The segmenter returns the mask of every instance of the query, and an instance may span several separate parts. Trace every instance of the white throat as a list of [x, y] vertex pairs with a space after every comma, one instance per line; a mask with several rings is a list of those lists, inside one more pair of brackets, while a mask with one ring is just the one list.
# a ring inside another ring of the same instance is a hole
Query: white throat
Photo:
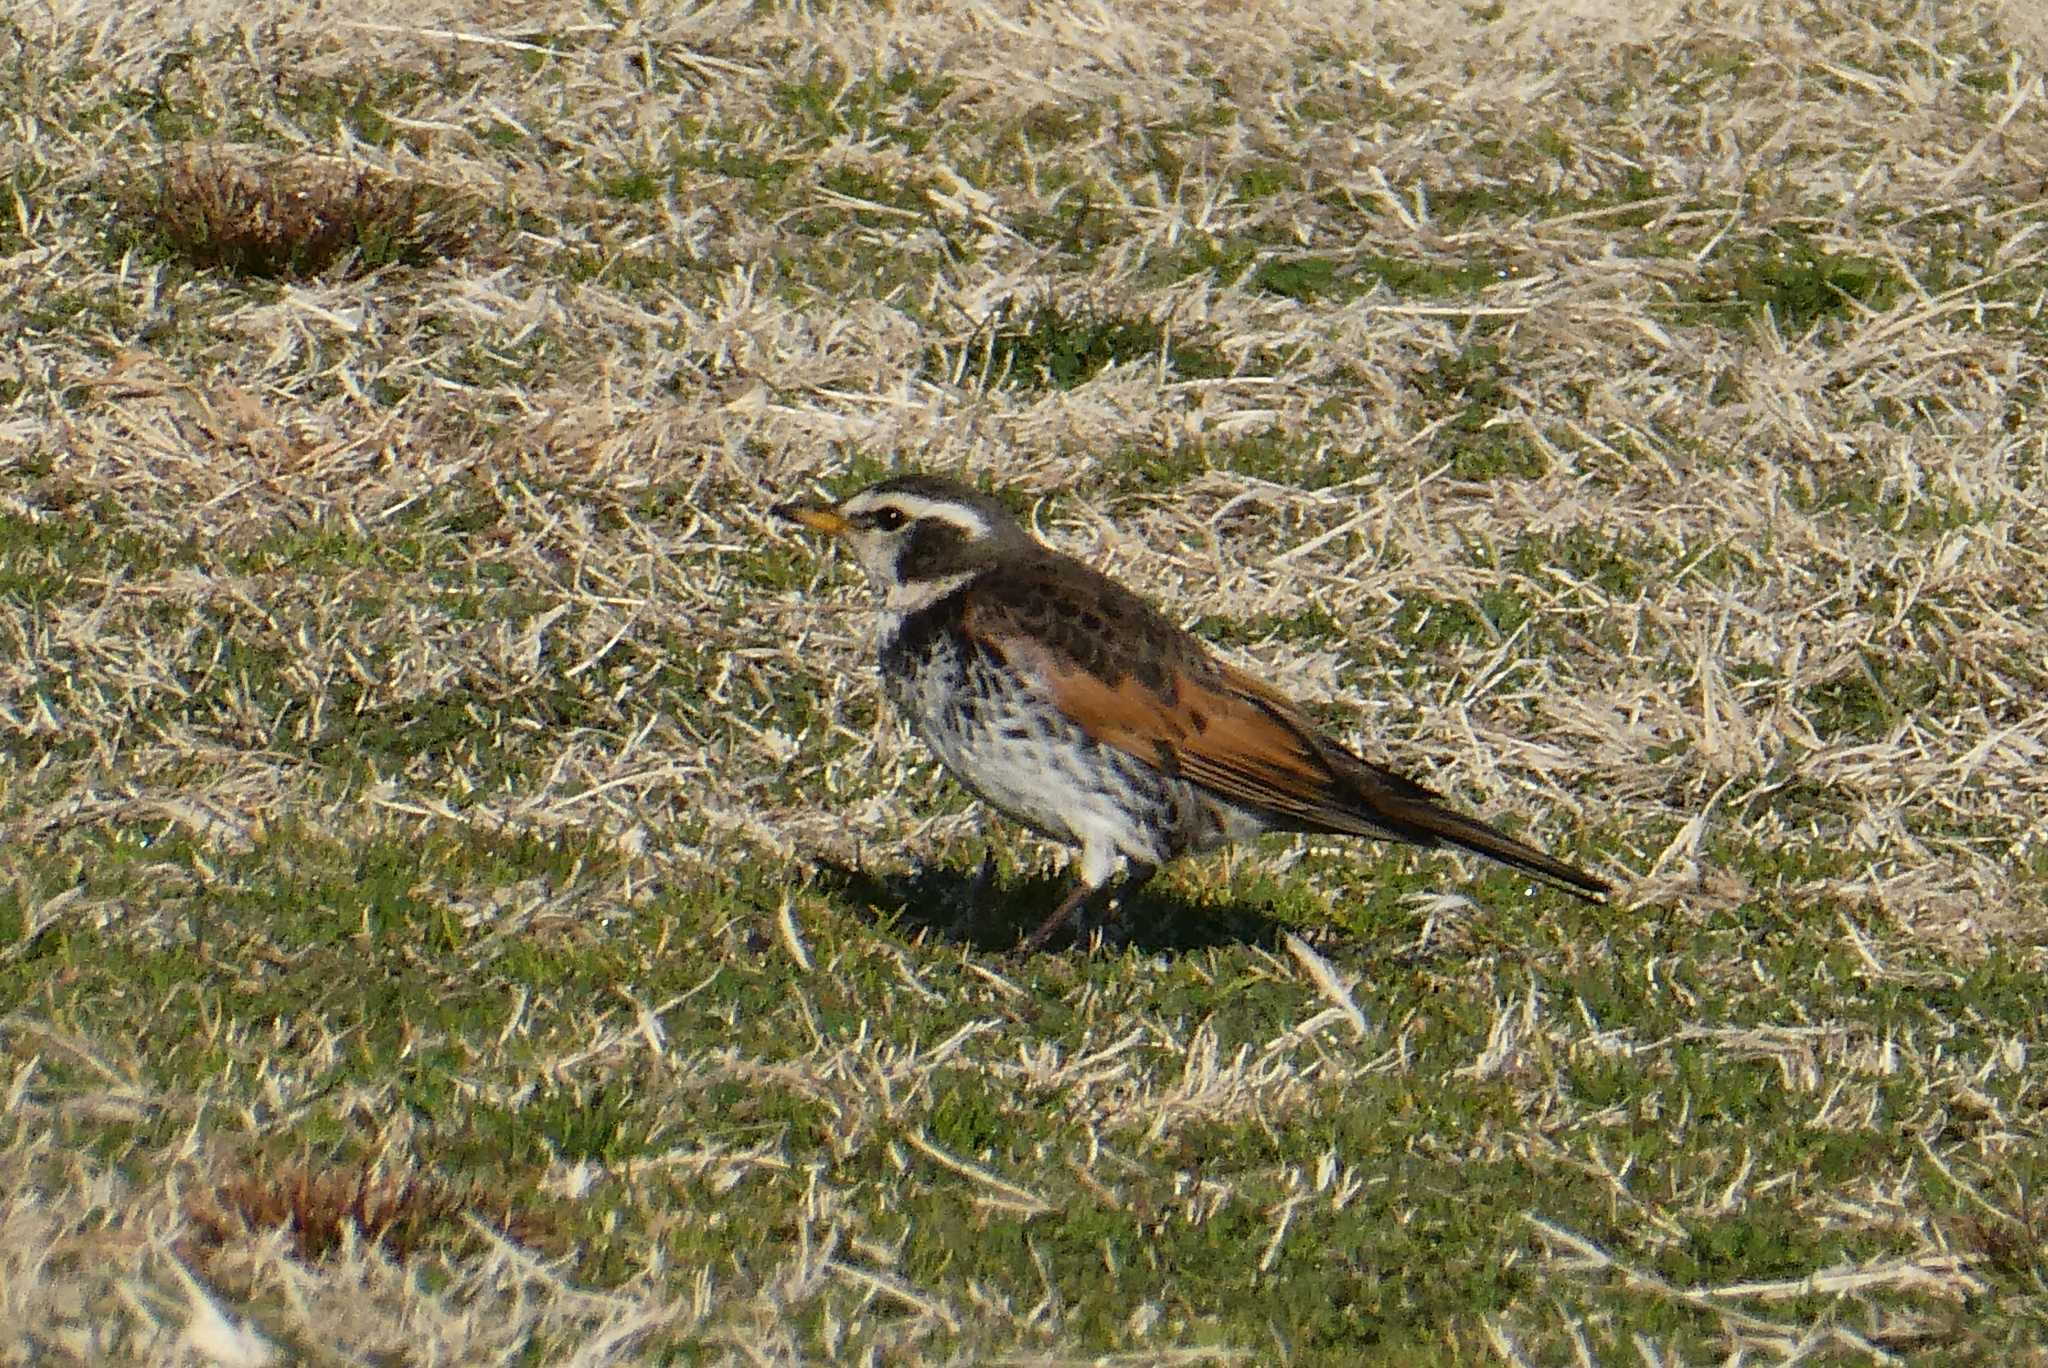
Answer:
[[884, 602], [885, 611], [899, 619], [927, 607], [957, 590], [976, 577], [977, 571], [968, 571], [935, 580], [922, 580], [892, 584], [887, 591]]

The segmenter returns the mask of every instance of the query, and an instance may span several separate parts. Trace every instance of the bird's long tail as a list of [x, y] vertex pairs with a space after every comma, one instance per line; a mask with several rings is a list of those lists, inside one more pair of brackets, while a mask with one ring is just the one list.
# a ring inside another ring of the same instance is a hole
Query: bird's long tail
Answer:
[[1394, 771], [1333, 747], [1324, 751], [1345, 796], [1317, 815], [1332, 829], [1390, 837], [1426, 847], [1453, 845], [1537, 876], [1587, 901], [1602, 901], [1613, 887], [1606, 881], [1558, 859], [1479, 820], [1453, 810], [1438, 793]]
[[1230, 793], [1222, 779], [1238, 779], [1235, 795], [1269, 803], [1285, 827], [1394, 838], [1426, 847], [1454, 845], [1537, 876], [1588, 901], [1603, 901], [1612, 885], [1453, 808], [1437, 792], [1393, 770], [1369, 761], [1317, 732], [1292, 704], [1243, 672], [1225, 669], [1222, 677], [1240, 704], [1249, 703], [1264, 715], [1265, 728], [1241, 725], [1237, 734], [1260, 742], [1226, 763], [1212, 754], [1179, 755], [1185, 769], [1194, 770], [1196, 760], [1204, 762], [1199, 780]]
[[1435, 801], [1405, 797], [1384, 798], [1374, 805], [1375, 817], [1397, 836], [1423, 846], [1454, 845], [1540, 877], [1588, 901], [1602, 901], [1612, 885], [1470, 816], [1462, 815]]

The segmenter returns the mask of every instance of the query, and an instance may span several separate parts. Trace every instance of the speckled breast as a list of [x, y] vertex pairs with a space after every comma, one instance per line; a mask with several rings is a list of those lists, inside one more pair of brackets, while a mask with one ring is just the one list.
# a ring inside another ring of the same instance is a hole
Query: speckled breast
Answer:
[[956, 778], [990, 806], [1058, 841], [1081, 844], [1087, 831], [1116, 830], [1116, 843], [1129, 855], [1158, 862], [1202, 842], [1208, 823], [1191, 788], [1120, 751], [1098, 744], [1054, 708], [1048, 698], [992, 648], [976, 642], [957, 630], [958, 607], [943, 601], [905, 617], [882, 641], [881, 665], [886, 691], [920, 737]]

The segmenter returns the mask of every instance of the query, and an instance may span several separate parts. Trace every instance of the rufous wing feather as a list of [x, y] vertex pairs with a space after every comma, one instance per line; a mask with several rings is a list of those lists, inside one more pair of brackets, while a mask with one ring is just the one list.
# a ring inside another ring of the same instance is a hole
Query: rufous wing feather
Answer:
[[1055, 666], [1045, 671], [1057, 707], [1096, 740], [1127, 752], [1246, 806], [1310, 822], [1329, 803], [1334, 776], [1311, 737], [1263, 704], [1229, 689], [1208, 686], [1181, 672], [1173, 676], [1170, 692], [1161, 694], [1129, 675], [1111, 684], [1083, 670]]

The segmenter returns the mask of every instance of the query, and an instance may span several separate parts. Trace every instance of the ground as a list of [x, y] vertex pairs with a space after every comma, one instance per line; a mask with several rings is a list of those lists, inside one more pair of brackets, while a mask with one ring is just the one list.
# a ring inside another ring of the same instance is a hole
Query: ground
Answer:
[[[1168, 4], [937, 0], [922, 5], [52, 2], [0, 22], [0, 1362], [399, 1363], [2048, 1362], [2048, 1087], [2040, 982], [2048, 960], [2048, 26], [2031, 3]], [[1063, 855], [976, 809], [881, 706], [860, 578], [767, 511], [914, 467], [1001, 489], [1048, 541], [1114, 571], [1358, 746], [1620, 886], [1593, 907], [1478, 862], [1357, 842], [1279, 839], [1169, 868], [1113, 941], [1021, 956], [1013, 943], [1064, 892]]]

